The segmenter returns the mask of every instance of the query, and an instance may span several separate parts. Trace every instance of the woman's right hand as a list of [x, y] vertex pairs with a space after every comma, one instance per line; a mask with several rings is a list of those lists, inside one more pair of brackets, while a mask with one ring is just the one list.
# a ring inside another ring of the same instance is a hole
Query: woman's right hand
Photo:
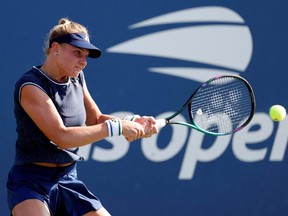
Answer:
[[132, 142], [138, 139], [142, 138], [146, 138], [150, 137], [154, 134], [158, 133], [158, 129], [156, 125], [151, 123], [152, 122], [147, 121], [142, 124], [139, 123], [135, 121], [130, 121], [122, 120], [122, 135], [125, 136], [126, 140], [130, 142]]
[[127, 141], [132, 142], [144, 136], [145, 134], [145, 128], [140, 124], [136, 122], [124, 120], [122, 120], [122, 135], [125, 136], [125, 137]]

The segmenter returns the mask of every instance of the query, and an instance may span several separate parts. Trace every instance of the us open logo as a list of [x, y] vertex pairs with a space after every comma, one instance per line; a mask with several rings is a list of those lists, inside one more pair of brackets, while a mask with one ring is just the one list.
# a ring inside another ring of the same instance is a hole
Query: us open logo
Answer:
[[245, 25], [245, 21], [235, 12], [227, 8], [221, 7], [202, 7], [198, 8], [194, 8], [173, 12], [149, 19], [129, 26], [131, 30], [138, 28], [172, 24], [189, 24], [188, 26], [180, 27], [176, 27], [141, 36], [116, 45], [107, 49], [108, 52], [115, 53], [141, 55], [166, 58], [177, 60], [200, 63], [205, 66], [200, 68], [190, 67], [162, 67], [148, 68], [149, 71], [193, 80], [203, 82], [216, 75], [229, 74], [238, 74], [245, 71], [251, 59], [253, 46], [251, 33], [248, 26]]
[[[129, 54], [164, 58], [194, 63], [202, 67], [157, 67], [147, 68], [149, 72], [178, 77], [199, 82], [203, 82], [217, 75], [240, 75], [244, 73], [251, 61], [253, 50], [253, 42], [250, 30], [241, 16], [233, 10], [227, 8], [212, 6], [186, 9], [158, 16], [129, 26], [131, 31], [137, 28], [168, 25], [172, 24], [173, 28], [168, 28], [134, 38], [108, 48], [107, 52], [118, 54]], [[141, 140], [141, 149], [146, 159], [155, 163], [167, 161], [173, 158], [185, 147], [185, 151], [178, 175], [178, 180], [189, 180], [193, 179], [198, 163], [205, 163], [212, 162], [223, 155], [230, 143], [234, 155], [238, 160], [247, 163], [263, 161], [266, 157], [270, 161], [283, 161], [287, 146], [288, 128], [288, 121], [280, 122], [276, 132], [271, 151], [268, 151], [268, 146], [255, 149], [255, 145], [269, 139], [274, 129], [274, 124], [266, 113], [255, 113], [253, 120], [249, 125], [239, 132], [233, 135], [218, 137], [212, 142], [209, 148], [203, 148], [204, 134], [192, 129], [190, 134], [188, 128], [172, 126], [172, 132], [170, 141], [164, 149], [158, 147], [157, 142], [158, 134], [150, 138]], [[122, 137], [105, 139], [114, 147], [109, 149], [88, 145], [80, 149], [79, 154], [87, 160], [91, 159], [96, 161], [105, 162], [117, 161], [127, 155], [131, 144]], [[122, 117], [133, 114], [128, 111], [121, 111], [110, 114]], [[174, 113], [166, 112], [154, 117], [162, 119]], [[177, 121], [186, 121], [184, 116], [179, 115]], [[255, 125], [258, 130], [251, 130]]]

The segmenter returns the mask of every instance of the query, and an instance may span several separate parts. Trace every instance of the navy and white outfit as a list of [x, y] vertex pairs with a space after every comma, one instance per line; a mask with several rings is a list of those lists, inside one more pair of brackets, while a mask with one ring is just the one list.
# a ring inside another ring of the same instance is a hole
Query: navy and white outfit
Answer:
[[[47, 94], [51, 99], [56, 107], [66, 127], [73, 126], [85, 126], [86, 114], [84, 105], [83, 86], [85, 80], [83, 72], [80, 73], [78, 78], [71, 78], [65, 83], [58, 83], [52, 80], [41, 71], [39, 66], [33, 68], [22, 76], [15, 85], [14, 100], [15, 107], [14, 111], [17, 125], [17, 134], [15, 162], [9, 174], [7, 183], [8, 195], [8, 201], [11, 211], [19, 203], [27, 199], [39, 199], [48, 205], [52, 215], [56, 215], [63, 216], [67, 215], [72, 216], [79, 216], [102, 207], [101, 203], [98, 198], [91, 193], [86, 187], [82, 181], [78, 180], [75, 159], [68, 154], [51, 143], [50, 141], [36, 125], [22, 107], [20, 103], [20, 97], [22, 88], [26, 85], [33, 85], [37, 87]], [[74, 162], [70, 165], [65, 167], [50, 168], [32, 164], [36, 162], [44, 162], [58, 164], [64, 164]], [[76, 155], [79, 148], [67, 149]]]

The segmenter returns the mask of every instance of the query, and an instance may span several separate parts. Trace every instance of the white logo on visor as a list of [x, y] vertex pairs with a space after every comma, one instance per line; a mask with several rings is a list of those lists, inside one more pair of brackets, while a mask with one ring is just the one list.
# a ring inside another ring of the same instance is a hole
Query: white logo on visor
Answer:
[[86, 41], [90, 43], [90, 41], [88, 35], [85, 34], [84, 38], [82, 38]]

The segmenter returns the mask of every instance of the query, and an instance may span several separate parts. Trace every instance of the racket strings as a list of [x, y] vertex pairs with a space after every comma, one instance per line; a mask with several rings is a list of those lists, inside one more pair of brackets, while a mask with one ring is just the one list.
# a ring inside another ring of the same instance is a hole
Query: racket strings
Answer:
[[212, 81], [204, 84], [193, 97], [192, 103], [189, 107], [191, 120], [200, 128], [210, 132], [217, 133], [229, 133], [237, 130], [244, 126], [249, 119], [252, 111], [251, 94], [245, 82], [237, 78], [233, 77], [221, 77], [212, 80]]

